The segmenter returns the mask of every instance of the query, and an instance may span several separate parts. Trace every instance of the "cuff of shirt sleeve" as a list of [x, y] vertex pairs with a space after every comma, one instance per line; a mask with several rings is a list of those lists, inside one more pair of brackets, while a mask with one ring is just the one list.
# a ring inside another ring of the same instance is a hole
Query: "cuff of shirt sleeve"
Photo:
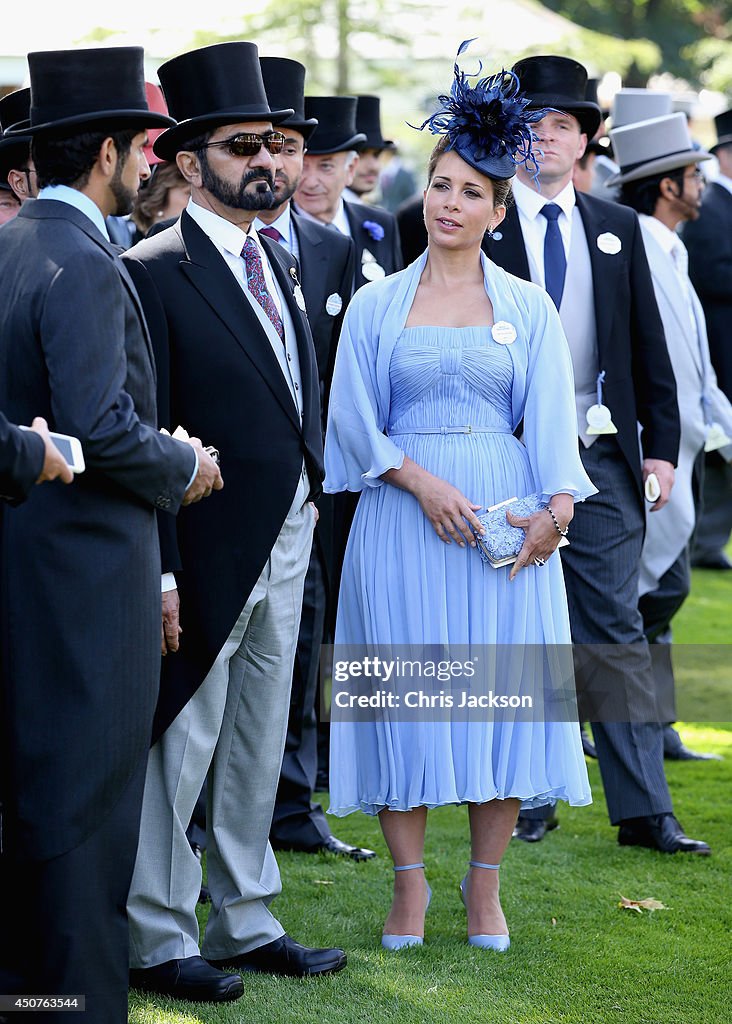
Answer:
[[194, 469], [186, 488], [186, 491], [191, 487], [197, 475], [199, 467], [199, 458], [197, 452], [193, 448], [194, 459], [195, 457]]
[[161, 592], [164, 593], [177, 589], [175, 574], [171, 572], [162, 573], [161, 582]]

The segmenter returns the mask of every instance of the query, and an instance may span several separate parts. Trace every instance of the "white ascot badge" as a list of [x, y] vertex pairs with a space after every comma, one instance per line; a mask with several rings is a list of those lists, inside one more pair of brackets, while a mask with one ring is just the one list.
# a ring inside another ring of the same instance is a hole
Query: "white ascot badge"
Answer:
[[610, 232], [600, 234], [597, 238], [596, 243], [599, 250], [606, 254], [616, 254], [620, 252], [622, 248], [621, 240], [614, 234]]
[[306, 312], [306, 306], [302, 289], [297, 277], [297, 273], [295, 267], [290, 267], [290, 274], [295, 284], [293, 291], [293, 296], [298, 307], [302, 312]]
[[714, 422], [708, 426], [704, 449], [705, 452], [712, 452], [724, 447], [732, 443], [732, 439], [727, 436], [723, 428], [718, 423]]
[[597, 403], [589, 408], [586, 415], [587, 423], [587, 435], [617, 434], [617, 428], [612, 421], [611, 411], [603, 403], [602, 389], [605, 377], [604, 369], [598, 375], [596, 383], [597, 387]]
[[502, 345], [510, 345], [516, 340], [517, 334], [515, 327], [510, 323], [506, 321], [497, 321], [491, 329], [491, 334], [495, 342]]
[[340, 312], [343, 306], [343, 302], [341, 296], [337, 293], [333, 293], [327, 297], [325, 306], [326, 312], [333, 317], [337, 316]]
[[386, 272], [373, 255], [368, 249], [364, 248], [362, 253], [361, 262], [361, 272], [368, 282], [382, 279], [386, 276]]

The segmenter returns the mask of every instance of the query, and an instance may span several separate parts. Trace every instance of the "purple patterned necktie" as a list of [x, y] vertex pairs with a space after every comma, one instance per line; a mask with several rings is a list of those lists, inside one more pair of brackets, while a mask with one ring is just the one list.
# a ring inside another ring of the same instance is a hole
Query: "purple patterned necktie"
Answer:
[[245, 263], [248, 288], [252, 296], [257, 300], [277, 331], [281, 341], [285, 342], [284, 328], [283, 323], [273, 299], [267, 288], [260, 254], [256, 243], [253, 238], [248, 237], [242, 250], [241, 255]]
[[284, 237], [279, 230], [270, 226], [259, 228], [259, 233], [268, 237], [272, 240], [280, 244], [283, 242]]

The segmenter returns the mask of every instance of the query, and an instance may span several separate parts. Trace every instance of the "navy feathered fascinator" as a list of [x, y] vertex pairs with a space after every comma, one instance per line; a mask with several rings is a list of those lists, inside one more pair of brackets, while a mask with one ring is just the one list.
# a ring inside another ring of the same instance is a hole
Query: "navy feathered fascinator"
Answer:
[[[450, 94], [437, 97], [441, 108], [420, 126], [419, 131], [427, 128], [435, 135], [446, 135], [449, 141], [448, 150], [454, 149], [466, 162], [481, 173], [491, 178], [504, 180], [514, 176], [517, 165], [523, 165], [538, 178], [538, 169], [533, 150], [535, 139], [530, 126], [547, 114], [545, 110], [527, 109], [531, 101], [521, 94], [519, 80], [513, 72], [502, 71], [487, 77], [479, 77], [483, 69], [481, 61], [477, 73], [469, 74], [462, 71], [456, 61], [454, 68], [455, 77]], [[457, 57], [465, 52], [474, 39], [463, 41], [458, 50]], [[468, 81], [477, 78], [474, 86]]]

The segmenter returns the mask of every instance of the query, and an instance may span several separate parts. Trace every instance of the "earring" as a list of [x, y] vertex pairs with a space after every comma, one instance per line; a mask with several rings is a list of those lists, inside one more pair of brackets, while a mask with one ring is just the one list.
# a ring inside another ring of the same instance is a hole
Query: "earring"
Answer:
[[486, 234], [489, 239], [493, 239], [494, 235], [494, 227], [493, 225], [489, 225]]

